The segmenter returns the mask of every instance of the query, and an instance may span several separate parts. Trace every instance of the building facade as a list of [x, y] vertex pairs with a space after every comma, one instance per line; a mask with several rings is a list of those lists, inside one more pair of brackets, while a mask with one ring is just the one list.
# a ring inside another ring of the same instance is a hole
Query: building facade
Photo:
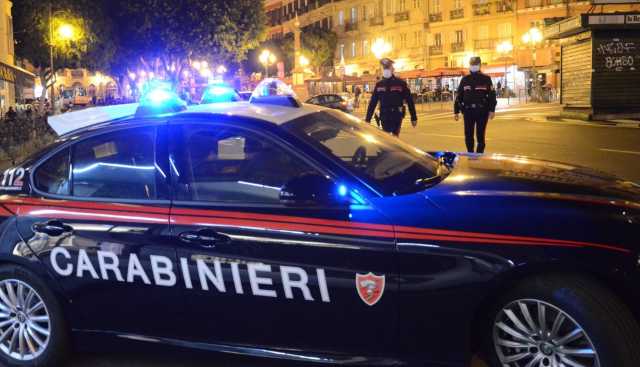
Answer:
[[111, 77], [99, 72], [90, 71], [86, 69], [61, 69], [56, 74], [56, 80], [55, 87], [57, 93], [63, 93], [66, 95], [95, 97], [98, 100], [102, 100], [117, 97], [117, 84]]
[[[339, 35], [335, 58], [336, 71], [350, 77], [366, 78], [371, 75], [379, 75], [378, 57], [384, 56], [395, 59], [397, 72], [408, 79], [435, 79], [439, 76], [456, 78], [462, 75], [471, 56], [482, 56], [484, 70], [513, 91], [528, 89], [534, 70], [541, 82], [554, 87], [558, 86], [559, 49], [554, 42], [541, 40], [537, 43], [523, 42], [523, 36], [533, 28], [541, 31], [546, 24], [590, 11], [591, 1], [565, 0], [279, 0], [267, 2], [268, 35], [273, 38], [286, 34], [297, 15], [302, 27], [315, 25], [334, 30]], [[603, 10], [610, 12], [640, 9], [640, 5], [606, 5]], [[425, 87], [421, 82], [412, 84], [414, 90]], [[382, 52], [374, 52], [376, 43], [383, 46]]]

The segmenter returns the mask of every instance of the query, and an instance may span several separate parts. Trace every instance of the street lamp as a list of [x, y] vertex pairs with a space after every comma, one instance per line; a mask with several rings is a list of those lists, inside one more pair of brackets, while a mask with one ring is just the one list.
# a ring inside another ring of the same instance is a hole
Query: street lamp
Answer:
[[308, 66], [310, 63], [309, 59], [306, 56], [302, 55], [301, 54], [299, 60], [300, 64], [303, 68]]
[[[50, 55], [50, 67], [51, 77], [52, 85], [51, 83], [50, 101], [53, 113], [55, 113], [55, 81], [55, 72], [53, 59], [54, 45], [54, 15], [52, 7], [52, 3], [50, 1], [49, 6], [49, 33]], [[60, 23], [57, 28], [56, 31], [58, 39], [64, 41], [68, 41], [75, 40], [77, 37], [76, 31], [72, 25], [67, 23]]]
[[543, 34], [537, 27], [533, 27], [522, 36], [522, 41], [525, 45], [529, 46], [532, 51], [532, 70], [535, 95], [534, 97], [536, 101], [540, 101], [541, 95], [540, 86], [538, 81], [536, 65], [537, 53], [537, 46], [541, 43], [543, 39]]
[[371, 47], [371, 50], [374, 55], [377, 59], [382, 59], [384, 55], [390, 52], [391, 52], [392, 48], [390, 44], [385, 41], [381, 38], [375, 40]]
[[509, 41], [503, 41], [497, 45], [496, 49], [499, 54], [501, 54], [504, 59], [505, 65], [504, 80], [505, 84], [504, 86], [507, 94], [508, 104], [510, 103], [510, 94], [508, 88], [508, 67], [507, 63], [509, 58], [508, 55], [512, 52], [513, 48], [513, 44]]
[[270, 50], [266, 49], [264, 50], [263, 50], [259, 57], [259, 59], [260, 63], [264, 65], [265, 71], [265, 76], [268, 77], [268, 69], [270, 65], [273, 65], [276, 61], [276, 56]]

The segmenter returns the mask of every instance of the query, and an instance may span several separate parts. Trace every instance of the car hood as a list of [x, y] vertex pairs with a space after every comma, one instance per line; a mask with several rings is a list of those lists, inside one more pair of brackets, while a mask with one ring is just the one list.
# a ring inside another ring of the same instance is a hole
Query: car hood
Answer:
[[459, 194], [476, 195], [497, 195], [538, 196], [552, 198], [569, 198], [582, 201], [617, 201], [640, 208], [640, 185], [596, 170], [562, 163], [540, 160], [524, 157], [494, 154], [485, 155], [462, 154], [457, 156], [452, 171], [440, 185], [439, 189], [452, 190]]

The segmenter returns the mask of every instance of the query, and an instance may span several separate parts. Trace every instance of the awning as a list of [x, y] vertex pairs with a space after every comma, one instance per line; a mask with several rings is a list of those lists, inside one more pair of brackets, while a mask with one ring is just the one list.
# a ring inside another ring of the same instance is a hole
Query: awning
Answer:
[[33, 85], [35, 80], [36, 75], [28, 71], [18, 67], [4, 63], [0, 62], [0, 79], [11, 83], [25, 85], [23, 84], [28, 84]]
[[425, 78], [427, 77], [427, 73], [426, 71], [422, 69], [417, 69], [419, 70], [414, 70], [404, 71], [396, 73], [398, 77], [402, 78], [403, 79], [412, 79]]
[[457, 77], [466, 75], [468, 73], [467, 69], [461, 68], [437, 68], [426, 73], [426, 77]]

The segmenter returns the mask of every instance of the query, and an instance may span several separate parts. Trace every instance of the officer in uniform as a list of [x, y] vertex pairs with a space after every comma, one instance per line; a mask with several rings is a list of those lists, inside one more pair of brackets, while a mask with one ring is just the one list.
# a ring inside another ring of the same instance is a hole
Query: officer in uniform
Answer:
[[[491, 78], [480, 71], [481, 60], [480, 57], [472, 57], [470, 61], [470, 74], [462, 78], [457, 93], [454, 105], [455, 120], [459, 121], [459, 113], [463, 112], [466, 147], [468, 152], [484, 153], [485, 147], [485, 137], [488, 120], [494, 118], [497, 103], [496, 92], [492, 84]], [[474, 130], [478, 144], [474, 151]]]
[[365, 120], [369, 124], [379, 101], [380, 103], [380, 118], [383, 130], [399, 137], [402, 121], [405, 115], [404, 101], [407, 103], [411, 117], [411, 123], [414, 128], [417, 124], [417, 116], [410, 90], [404, 80], [395, 77], [394, 73], [393, 61], [387, 58], [384, 58], [380, 61], [383, 68], [383, 77], [375, 86], [368, 108]]

